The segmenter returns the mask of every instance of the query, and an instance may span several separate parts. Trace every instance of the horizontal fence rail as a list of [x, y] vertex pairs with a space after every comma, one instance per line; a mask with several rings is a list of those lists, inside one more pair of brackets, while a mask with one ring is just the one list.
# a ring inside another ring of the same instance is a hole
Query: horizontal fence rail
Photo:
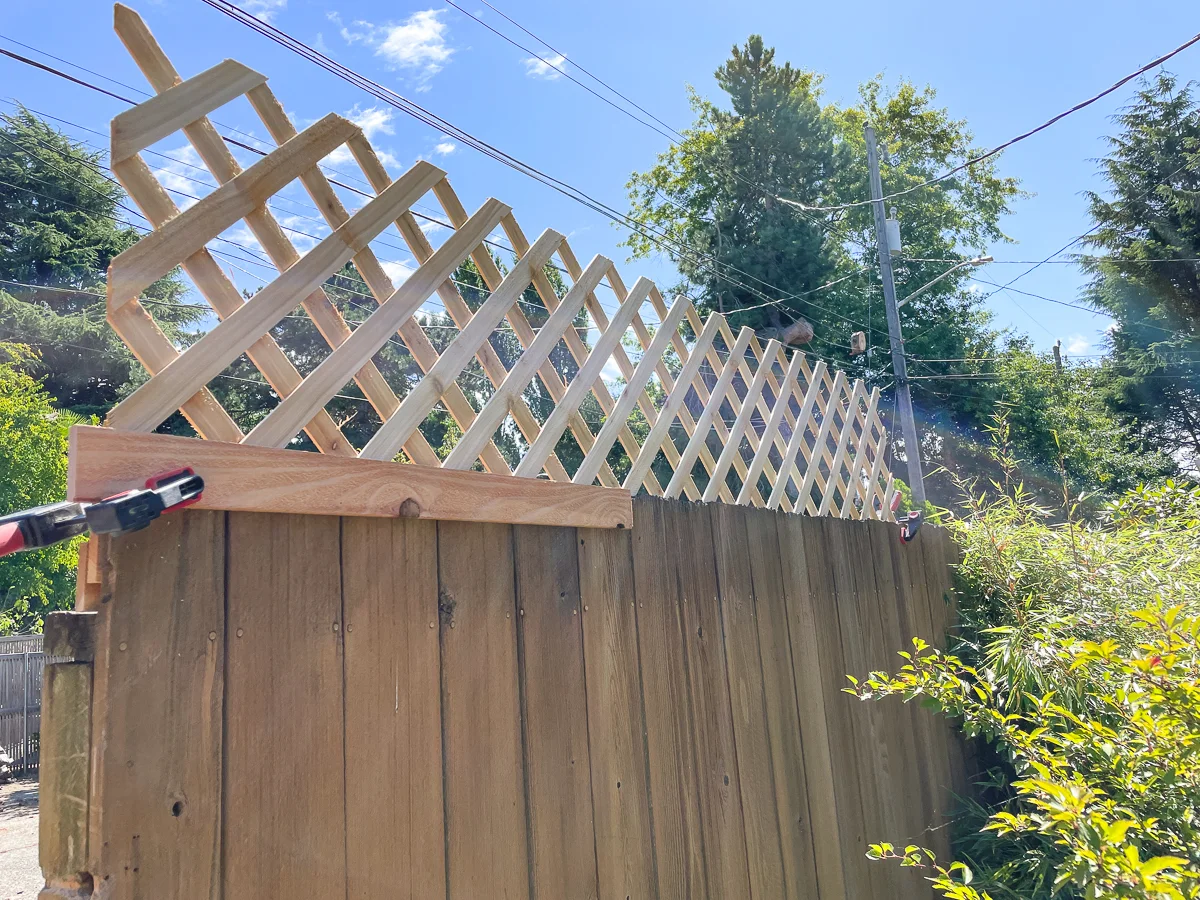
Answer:
[[[440, 169], [422, 160], [393, 182], [359, 127], [333, 114], [297, 133], [262, 74], [228, 60], [186, 81], [180, 77], [136, 12], [117, 6], [116, 30], [157, 94], [113, 119], [112, 171], [156, 229], [113, 261], [108, 282], [108, 320], [151, 376], [109, 414], [108, 424], [118, 430], [152, 432], [178, 409], [203, 438], [273, 448], [292, 446], [304, 434], [321, 453], [615, 487], [648, 494], [862, 519], [891, 519], [892, 477], [884, 460], [887, 438], [880, 416], [879, 391], [769, 340], [765, 347], [750, 328], [735, 331], [719, 313], [705, 318], [685, 296], [669, 303], [645, 277], [628, 288], [610, 259], [598, 256], [582, 267], [564, 236], [549, 229], [530, 242], [506, 205], [491, 198], [470, 215]], [[191, 346], [179, 351], [138, 299], [147, 287], [180, 265], [221, 321]], [[220, 186], [180, 211], [139, 153], [180, 130]], [[207, 246], [234, 227], [248, 229], [279, 276], [246, 300]], [[208, 386], [245, 356], [279, 400], [263, 418], [239, 423], [216, 399]], [[207, 115], [244, 95], [277, 147], [243, 170]], [[266, 203], [299, 179], [327, 225], [327, 234], [302, 255]], [[329, 348], [304, 374], [271, 331], [299, 307]], [[375, 195], [357, 210], [349, 210], [318, 163], [337, 150], [353, 160]], [[367, 318], [351, 327], [327, 292], [327, 285], [349, 262], [360, 275], [374, 303]], [[362, 447], [355, 447], [329, 409], [333, 398], [356, 388], [380, 423]], [[417, 265], [397, 285], [371, 245], [393, 224]], [[398, 384], [384, 376], [376, 354], [397, 340], [411, 356], [421, 377]], [[431, 193], [453, 228], [423, 231], [411, 210]], [[432, 301], [445, 307], [452, 339], [432, 341], [423, 308]], [[513, 248], [516, 259], [504, 272], [486, 242], [498, 228]], [[484, 286], [466, 293], [453, 276], [470, 261]], [[448, 416], [455, 427], [431, 443], [431, 421]], [[606, 309], [595, 294], [604, 282], [618, 300]], [[570, 278], [559, 290], [555, 268]], [[506, 352], [497, 349], [499, 334], [509, 339]]]

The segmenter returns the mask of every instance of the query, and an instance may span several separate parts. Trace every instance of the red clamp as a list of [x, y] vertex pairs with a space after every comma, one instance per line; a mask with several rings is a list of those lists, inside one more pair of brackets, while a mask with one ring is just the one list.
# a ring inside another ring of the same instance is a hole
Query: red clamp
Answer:
[[190, 468], [182, 468], [147, 479], [145, 488], [124, 492], [91, 504], [66, 502], [34, 508], [0, 518], [0, 557], [19, 551], [46, 547], [90, 531], [94, 533], [127, 533], [142, 529], [164, 513], [192, 505], [202, 499], [203, 479]]

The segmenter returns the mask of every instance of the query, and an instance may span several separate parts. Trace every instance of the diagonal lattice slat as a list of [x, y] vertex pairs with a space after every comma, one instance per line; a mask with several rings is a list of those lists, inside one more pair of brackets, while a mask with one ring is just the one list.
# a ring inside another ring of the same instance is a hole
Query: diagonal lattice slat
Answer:
[[[734, 331], [721, 314], [702, 315], [685, 296], [668, 303], [644, 277], [628, 289], [612, 261], [597, 256], [584, 268], [563, 236], [549, 229], [531, 244], [506, 204], [489, 199], [470, 215], [440, 169], [421, 161], [393, 181], [357, 125], [333, 114], [298, 132], [261, 74], [230, 60], [183, 81], [137, 14], [118, 6], [116, 30], [157, 94], [113, 120], [112, 168], [155, 230], [112, 262], [108, 288], [108, 320], [151, 374], [148, 380], [110, 413], [108, 423], [119, 430], [152, 431], [178, 408], [205, 438], [270, 447], [288, 446], [302, 430], [322, 453], [390, 460], [402, 450], [416, 464], [462, 470], [480, 464], [488, 471], [699, 499], [845, 517], [889, 519], [894, 483], [884, 459], [888, 439], [880, 418], [879, 391], [769, 340], [764, 346], [750, 328]], [[180, 264], [216, 314], [219, 323], [183, 353], [173, 346], [138, 299], [151, 284]], [[219, 185], [188, 209], [180, 210], [141, 158], [141, 152], [181, 130]], [[206, 386], [243, 355], [261, 372], [279, 400], [247, 434], [217, 402]], [[280, 274], [246, 301], [206, 245], [243, 222]], [[277, 147], [243, 170], [207, 116], [240, 96], [246, 96]], [[270, 211], [270, 199], [299, 179], [331, 232], [302, 256]], [[330, 347], [305, 376], [270, 331], [300, 306]], [[325, 408], [331, 399], [354, 380], [383, 423], [356, 449]], [[359, 272], [377, 306], [352, 329], [322, 287], [348, 262]], [[340, 146], [347, 149], [375, 194], [351, 214], [320, 166]], [[369, 245], [393, 224], [418, 263], [404, 282], [395, 286]], [[372, 359], [398, 336], [422, 373], [415, 383], [389, 384]], [[440, 353], [426, 335], [419, 311], [436, 296], [458, 331]], [[412, 206], [431, 194], [453, 227], [436, 248], [415, 221]], [[462, 433], [436, 453], [421, 430], [440, 404]], [[451, 276], [470, 259], [488, 291], [473, 311]], [[501, 228], [517, 257], [506, 273], [500, 270], [486, 242]], [[505, 323], [521, 348], [508, 363], [491, 338]], [[531, 284], [546, 313], [536, 329], [521, 305]], [[484, 377], [473, 404], [460, 382], [475, 363]], [[556, 256], [570, 282], [560, 298], [546, 272]], [[617, 298], [607, 310], [596, 294], [602, 285]], [[614, 368], [625, 383], [613, 388], [603, 375]], [[573, 359], [574, 369], [563, 368], [560, 347]], [[586, 409], [599, 410], [602, 421], [588, 421]], [[544, 399], [535, 415], [531, 390]], [[650, 328], [643, 306], [658, 319]]]

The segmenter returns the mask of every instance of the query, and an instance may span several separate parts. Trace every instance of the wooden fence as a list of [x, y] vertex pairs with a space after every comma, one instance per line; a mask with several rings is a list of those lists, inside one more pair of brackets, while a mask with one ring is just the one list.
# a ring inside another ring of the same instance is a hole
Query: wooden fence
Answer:
[[36, 777], [38, 766], [38, 741], [41, 720], [43, 655], [41, 635], [18, 635], [0, 639], [0, 745], [13, 759], [12, 774], [22, 777]]
[[[912, 704], [864, 704], [842, 692], [847, 674], [893, 665], [913, 634], [938, 644], [953, 614], [947, 595], [953, 551], [945, 532], [929, 526], [906, 547], [885, 524], [788, 515], [745, 507], [636, 498], [632, 530], [186, 510], [127, 537], [93, 543], [90, 561], [103, 583], [81, 595], [84, 612], [56, 616], [95, 619], [90, 637], [63, 639], [61, 621], [47, 625], [49, 715], [43, 781], [42, 863], [51, 885], [95, 890], [108, 898], [544, 898], [716, 898], [876, 900], [931, 896], [918, 872], [864, 859], [868, 842], [932, 845], [945, 859], [951, 790], [964, 784], [962, 751], [944, 723]], [[87, 810], [61, 800], [87, 796]]]
[[[231, 59], [183, 81], [136, 12], [117, 4], [114, 27], [157, 94], [112, 120], [111, 170], [156, 229], [113, 261], [108, 280], [108, 321], [152, 376], [107, 416], [110, 427], [148, 433], [179, 409], [202, 437], [259, 447], [284, 448], [303, 432], [322, 453], [390, 461], [401, 453], [422, 466], [467, 469], [480, 464], [487, 472], [624, 488], [628, 491], [859, 518], [891, 518], [892, 479], [883, 458], [887, 439], [879, 414], [879, 392], [771, 341], [764, 347], [749, 327], [735, 333], [721, 314], [703, 319], [686, 296], [668, 305], [651, 280], [640, 278], [628, 289], [611, 261], [599, 255], [582, 267], [563, 235], [548, 229], [530, 244], [507, 205], [489, 198], [471, 216], [439, 168], [422, 160], [393, 182], [358, 126], [331, 114], [298, 133], [262, 75]], [[179, 264], [221, 322], [182, 353], [168, 340], [138, 296]], [[139, 153], [180, 131], [220, 186], [181, 212]], [[281, 275], [247, 301], [205, 246], [243, 221]], [[245, 354], [279, 400], [246, 434], [206, 386]], [[244, 95], [278, 147], [243, 171], [208, 115]], [[270, 212], [269, 199], [299, 178], [331, 231], [302, 257]], [[304, 377], [269, 332], [299, 306], [329, 344], [329, 353]], [[326, 408], [332, 397], [354, 382], [382, 423], [362, 448], [353, 446]], [[349, 261], [369, 288], [374, 311], [352, 330], [322, 286]], [[352, 214], [318, 162], [344, 145], [376, 194]], [[394, 286], [370, 245], [393, 223], [419, 265], [402, 284]], [[388, 342], [401, 340], [423, 374], [414, 384], [390, 384], [372, 359]], [[424, 332], [420, 309], [435, 295], [454, 321], [457, 334], [440, 355]], [[410, 209], [429, 192], [452, 227], [436, 249], [418, 225]], [[449, 412], [462, 434], [438, 455], [421, 428], [437, 405]], [[469, 258], [487, 286], [486, 299], [472, 310], [451, 276]], [[509, 368], [488, 339], [505, 320], [522, 349]], [[503, 274], [486, 242], [499, 227], [517, 258]], [[552, 406], [539, 421], [526, 397], [538, 379]], [[483, 391], [459, 383], [473, 359], [489, 381]], [[554, 258], [571, 283], [560, 297], [545, 273]], [[507, 458], [494, 440], [501, 429], [519, 444], [520, 459]], [[582, 456], [569, 471], [557, 454], [564, 439]], [[605, 280], [618, 303], [606, 311], [594, 293]], [[534, 321], [522, 306], [530, 284], [537, 295]], [[613, 365], [625, 384], [618, 390], [601, 373]], [[602, 424], [585, 420], [584, 403], [598, 407]], [[626, 350], [626, 339], [636, 342], [634, 360]]]

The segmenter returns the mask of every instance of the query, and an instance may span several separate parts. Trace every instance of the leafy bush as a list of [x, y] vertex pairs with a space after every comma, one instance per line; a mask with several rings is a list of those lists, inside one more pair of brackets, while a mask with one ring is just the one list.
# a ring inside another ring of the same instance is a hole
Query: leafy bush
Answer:
[[959, 572], [960, 633], [949, 653], [917, 643], [898, 674], [875, 673], [851, 690], [864, 699], [921, 697], [957, 721], [993, 760], [976, 801], [967, 803], [956, 845], [957, 863], [941, 866], [926, 849], [875, 844], [871, 854], [929, 868], [935, 886], [952, 899], [1069, 897], [1200, 898], [1200, 491], [1170, 482], [1158, 488], [1134, 490], [1105, 508], [1098, 522], [1078, 522], [1069, 502], [1066, 521], [1052, 524], [1018, 484], [996, 500], [970, 499], [967, 517], [950, 523], [965, 554]]
[[[67, 426], [78, 418], [54, 409], [47, 394], [37, 382], [7, 362], [0, 362], [0, 515], [63, 500], [66, 488], [67, 460]], [[16, 554], [0, 559], [0, 634], [40, 629], [44, 614], [55, 609], [69, 608], [73, 601], [78, 539], [38, 550]], [[0, 359], [13, 356], [13, 345], [0, 345]]]

